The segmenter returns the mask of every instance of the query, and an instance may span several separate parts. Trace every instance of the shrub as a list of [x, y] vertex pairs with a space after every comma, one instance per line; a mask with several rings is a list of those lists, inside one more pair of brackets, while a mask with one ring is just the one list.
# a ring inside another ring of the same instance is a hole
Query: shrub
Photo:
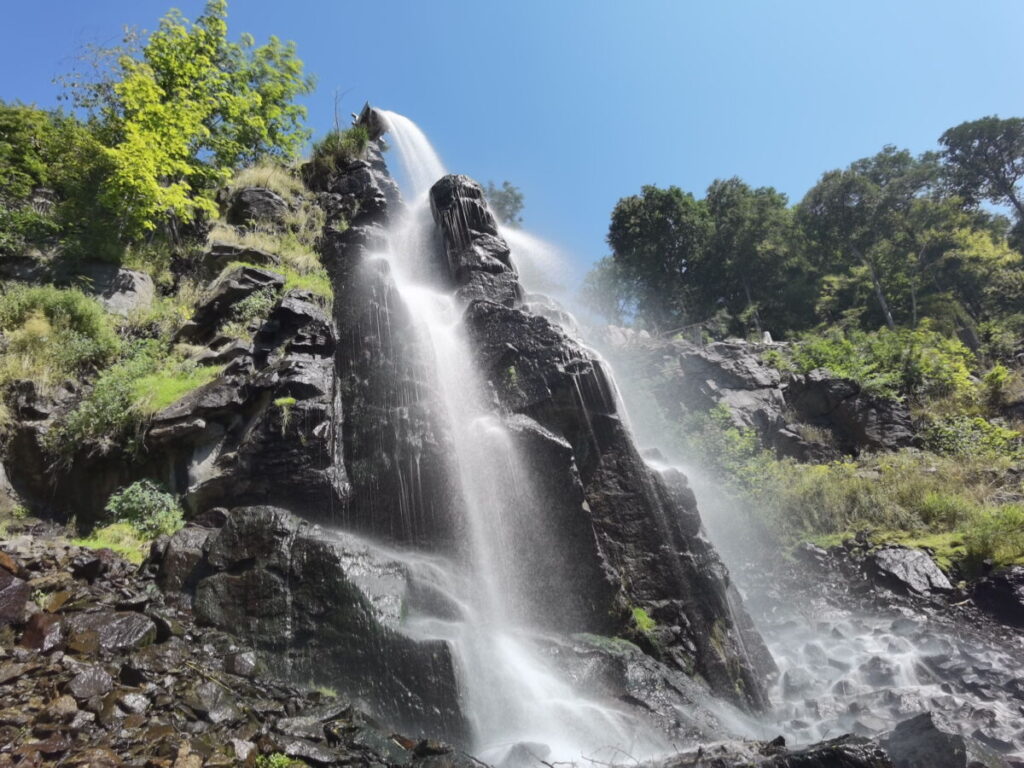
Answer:
[[234, 306], [231, 312], [231, 319], [220, 331], [226, 335], [238, 338], [244, 338], [250, 335], [249, 326], [253, 321], [266, 319], [278, 301], [278, 292], [272, 287], [268, 287], [251, 294]]
[[181, 528], [184, 524], [182, 512], [176, 497], [166, 491], [150, 480], [140, 480], [112, 494], [107, 503], [105, 510], [114, 522], [127, 523], [142, 535], [151, 539], [163, 534], [172, 534]]
[[973, 354], [958, 340], [945, 337], [924, 325], [917, 329], [883, 329], [870, 333], [858, 330], [833, 330], [824, 334], [808, 334], [783, 351], [774, 350], [764, 357], [765, 362], [784, 370], [806, 373], [818, 368], [828, 369], [833, 375], [854, 380], [868, 393], [888, 397], [971, 397], [974, 392], [970, 369], [975, 363]]
[[51, 286], [28, 286], [13, 284], [0, 297], [0, 328], [7, 340], [7, 348], [0, 363], [0, 384], [20, 378], [30, 378], [46, 387], [64, 378], [81, 377], [110, 362], [120, 350], [120, 342], [110, 318], [99, 303], [76, 289], [61, 289]]
[[369, 133], [366, 127], [362, 125], [355, 125], [345, 130], [332, 130], [319, 141], [314, 143], [310, 160], [312, 171], [315, 175], [331, 174], [353, 161], [362, 157], [370, 143]]
[[956, 456], [1003, 456], [1013, 459], [1024, 459], [1024, 434], [978, 416], [957, 415], [946, 417], [931, 418], [922, 430], [925, 446], [938, 453]]

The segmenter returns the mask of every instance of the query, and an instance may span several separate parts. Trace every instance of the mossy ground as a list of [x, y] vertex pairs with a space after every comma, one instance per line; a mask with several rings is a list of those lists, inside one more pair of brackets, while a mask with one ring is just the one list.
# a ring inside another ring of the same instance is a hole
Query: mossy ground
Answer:
[[150, 541], [141, 536], [137, 530], [130, 524], [121, 522], [108, 525], [94, 530], [87, 536], [71, 540], [74, 545], [91, 549], [110, 549], [132, 563], [139, 564], [144, 560], [149, 550]]

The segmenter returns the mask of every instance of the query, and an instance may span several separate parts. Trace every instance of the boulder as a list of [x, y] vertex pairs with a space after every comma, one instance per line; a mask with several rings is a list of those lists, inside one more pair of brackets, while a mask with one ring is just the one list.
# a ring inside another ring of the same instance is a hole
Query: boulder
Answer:
[[151, 306], [155, 298], [155, 286], [151, 277], [146, 273], [120, 267], [116, 264], [103, 262], [75, 262], [58, 266], [54, 275], [54, 282], [76, 285], [86, 292], [95, 295], [109, 312], [124, 316], [147, 309]]
[[869, 553], [864, 562], [865, 571], [878, 583], [902, 594], [912, 594], [924, 595], [936, 593], [950, 593], [953, 589], [952, 584], [930, 556], [924, 550], [897, 546], [886, 546]]
[[[453, 662], [446, 643], [415, 640], [403, 633], [400, 619], [415, 599], [408, 567], [353, 536], [327, 532], [278, 509], [267, 507], [234, 508], [223, 528], [213, 532], [200, 567], [208, 572], [194, 587], [194, 610], [199, 621], [231, 632], [269, 653], [267, 662], [273, 672], [304, 681], [314, 679], [334, 684], [354, 697], [360, 697], [400, 726], [456, 739], [464, 738], [467, 726], [460, 708]], [[190, 538], [180, 531], [175, 537]]]
[[281, 291], [285, 281], [281, 275], [268, 270], [246, 266], [238, 266], [217, 278], [202, 301], [195, 309], [191, 320], [182, 327], [175, 336], [175, 341], [184, 341], [198, 343], [211, 340], [217, 329], [230, 318], [231, 310], [241, 301], [259, 291], [266, 290]]
[[278, 194], [268, 189], [261, 187], [244, 187], [234, 192], [229, 201], [226, 214], [226, 219], [229, 224], [243, 226], [247, 226], [258, 223], [283, 224], [288, 211], [288, 203]]
[[894, 768], [918, 768], [923, 765], [932, 768], [1010, 768], [1005, 760], [996, 752], [970, 737], [961, 735], [954, 727], [934, 713], [924, 713], [898, 724], [889, 734], [881, 738], [880, 743], [892, 761]]
[[64, 630], [70, 646], [81, 648], [82, 652], [111, 651], [124, 651], [143, 647], [156, 640], [157, 628], [153, 621], [140, 613], [130, 612], [97, 611], [97, 612], [74, 614], [64, 621]]
[[27, 582], [17, 577], [5, 569], [0, 569], [0, 627], [12, 624], [20, 624], [24, 619], [26, 604], [30, 597], [32, 591]]
[[1024, 566], [1010, 566], [996, 571], [977, 581], [972, 587], [972, 597], [978, 606], [1005, 624], [1018, 627], [1024, 627]]

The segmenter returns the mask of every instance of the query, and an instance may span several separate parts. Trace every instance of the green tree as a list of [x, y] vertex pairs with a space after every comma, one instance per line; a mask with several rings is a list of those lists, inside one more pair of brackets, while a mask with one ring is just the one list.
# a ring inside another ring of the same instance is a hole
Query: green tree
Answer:
[[489, 180], [484, 191], [490, 207], [500, 223], [510, 226], [521, 226], [523, 220], [521, 214], [524, 204], [524, 197], [520, 189], [506, 180], [502, 182], [501, 187], [497, 187]]
[[613, 276], [622, 284], [629, 286], [629, 297], [637, 319], [656, 330], [666, 330], [703, 319], [691, 306], [688, 283], [689, 271], [704, 256], [713, 232], [713, 223], [706, 204], [675, 186], [664, 189], [649, 185], [643, 187], [640, 194], [621, 199], [613, 210], [607, 239], [616, 268]]
[[[105, 144], [112, 171], [102, 185], [101, 198], [118, 209], [121, 232], [130, 239], [152, 230], [165, 220], [189, 222], [201, 213], [215, 211], [208, 192], [229, 177], [232, 169], [270, 155], [284, 159], [295, 158], [311, 134], [303, 127], [305, 108], [294, 103], [295, 97], [312, 91], [313, 80], [303, 74], [303, 63], [296, 57], [294, 44], [273, 39], [257, 48], [251, 36], [243, 35], [239, 43], [227, 41], [227, 0], [209, 0], [202, 15], [192, 24], [176, 10], [169, 13], [140, 49], [128, 38], [124, 47], [115, 50], [116, 66], [99, 70], [95, 79], [71, 81], [75, 103], [86, 110]], [[98, 51], [100, 62], [112, 58]]]
[[849, 276], [864, 275], [870, 284], [885, 324], [892, 330], [896, 324], [889, 297], [893, 284], [906, 277], [907, 265], [901, 241], [908, 213], [916, 199], [931, 190], [937, 176], [936, 160], [931, 156], [916, 158], [906, 151], [888, 145], [877, 155], [854, 162], [846, 169], [827, 172], [807, 194], [797, 209], [797, 220], [814, 250], [814, 257], [822, 272]]
[[944, 132], [939, 140], [945, 149], [943, 153], [949, 183], [956, 192], [971, 204], [984, 200], [1012, 206], [1020, 222], [1024, 222], [1024, 195], [1019, 187], [1024, 175], [1024, 118], [1001, 119], [996, 116], [989, 116], [977, 120], [965, 122]]
[[770, 187], [752, 188], [740, 179], [735, 177], [727, 180], [716, 180], [708, 188], [705, 200], [713, 225], [713, 232], [706, 256], [696, 264], [691, 275], [691, 287], [705, 315], [710, 315], [716, 307], [724, 307], [735, 321], [732, 331], [742, 333], [751, 326], [758, 331], [766, 329], [783, 332], [795, 323], [794, 312], [802, 301], [806, 305], [805, 287], [811, 277], [809, 265], [801, 261], [794, 243], [792, 216], [786, 196]]

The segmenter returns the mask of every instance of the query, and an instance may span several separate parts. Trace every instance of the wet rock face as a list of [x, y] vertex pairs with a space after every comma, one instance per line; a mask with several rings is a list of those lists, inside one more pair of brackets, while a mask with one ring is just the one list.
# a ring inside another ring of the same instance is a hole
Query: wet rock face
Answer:
[[158, 579], [166, 583], [194, 584], [194, 610], [200, 622], [229, 631], [270, 653], [266, 662], [278, 673], [299, 681], [316, 680], [362, 698], [402, 727], [461, 741], [468, 730], [460, 709], [452, 659], [446, 643], [414, 641], [397, 628], [410, 593], [410, 578], [404, 567], [353, 537], [326, 531], [270, 506], [234, 509], [221, 530], [209, 532], [201, 547], [202, 557], [188, 574], [183, 573], [182, 562], [167, 559], [175, 549], [196, 551], [195, 535], [186, 528], [174, 536], [166, 548]]
[[[528, 416], [570, 444], [582, 488], [593, 539], [573, 554], [592, 563], [614, 587], [615, 599], [591, 619], [610, 634], [631, 633], [648, 652], [690, 674], [699, 673], [717, 693], [742, 705], [760, 707], [765, 703], [764, 677], [771, 669], [770, 658], [752, 627], [742, 634], [736, 619], [744, 613], [739, 601], [731, 602], [727, 572], [701, 530], [695, 500], [682, 477], [671, 477], [671, 485], [644, 464], [618, 414], [613, 390], [599, 361], [544, 318], [490, 302], [478, 301], [468, 307], [465, 320], [484, 372], [504, 408]], [[638, 629], [633, 618], [633, 609], [644, 609], [655, 627]], [[572, 480], [549, 465], [545, 482], [567, 484]], [[608, 616], [617, 627], [608, 632]], [[749, 654], [741, 650], [745, 644], [753, 650]]]
[[973, 598], [977, 605], [1000, 621], [1011, 626], [1024, 627], [1024, 566], [1012, 566], [995, 572], [987, 576], [973, 586]]
[[[700, 673], [719, 694], [744, 705], [758, 707], [764, 705], [763, 669], [756, 669], [751, 656], [740, 651], [745, 641], [734, 617], [743, 607], [731, 606], [727, 573], [701, 530], [693, 495], [677, 477], [672, 489], [644, 464], [618, 414], [614, 391], [599, 361], [547, 319], [516, 308], [523, 296], [507, 250], [477, 183], [465, 176], [446, 176], [430, 189], [432, 213], [441, 233], [448, 270], [461, 300], [469, 302], [464, 321], [486, 377], [503, 411], [528, 420], [567, 446], [564, 458], [537, 465], [532, 476], [558, 503], [552, 505], [549, 538], [571, 553], [577, 573], [596, 575], [576, 579], [578, 592], [553, 590], [546, 604], [552, 612], [571, 609], [566, 600], [572, 599], [578, 628], [606, 634], [632, 633], [648, 652], [690, 674]], [[637, 624], [634, 608], [647, 616], [654, 628]], [[749, 626], [747, 639], [759, 649], [756, 632]], [[771, 665], [766, 651], [753, 656]]]
[[374, 255], [383, 245], [389, 207], [397, 206], [397, 191], [378, 154], [372, 151], [369, 159], [332, 182], [328, 191], [337, 207], [355, 212], [351, 225], [345, 230], [326, 229], [322, 255], [335, 287], [335, 318], [339, 340], [335, 360], [339, 384], [338, 412], [342, 414], [343, 464], [352, 489], [339, 509], [339, 520], [347, 527], [394, 541], [450, 549], [456, 545], [453, 510], [461, 503], [456, 489], [452, 487], [450, 461], [453, 451], [431, 387], [422, 348], [408, 312], [396, 288], [387, 263]]
[[487, 206], [482, 187], [471, 178], [461, 175], [450, 175], [442, 178], [430, 190], [431, 209], [435, 221], [440, 228], [448, 271], [456, 287], [456, 295], [465, 302], [477, 299], [485, 299], [509, 306], [520, 303], [523, 296], [515, 270], [511, 263], [509, 246], [498, 234], [497, 223]]

